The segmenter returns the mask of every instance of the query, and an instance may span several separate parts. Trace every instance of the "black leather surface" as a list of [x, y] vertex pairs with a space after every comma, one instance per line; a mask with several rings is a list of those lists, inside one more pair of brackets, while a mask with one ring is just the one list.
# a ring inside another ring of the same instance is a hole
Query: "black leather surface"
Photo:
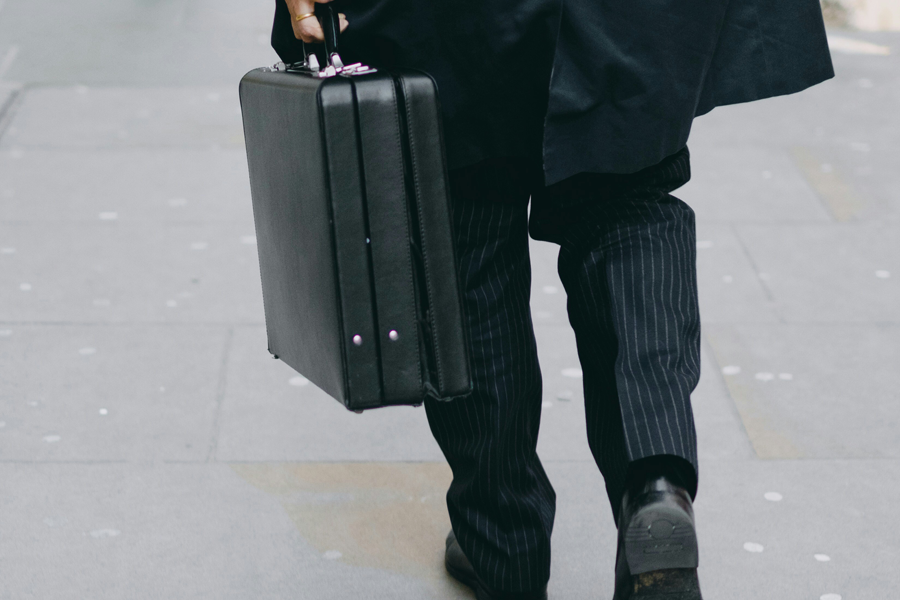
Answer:
[[[385, 396], [386, 402], [421, 402], [423, 385], [420, 360], [412, 260], [409, 243], [410, 236], [407, 201], [397, 99], [393, 79], [389, 74], [378, 74], [353, 80], [357, 96], [362, 156], [364, 166], [373, 269]], [[391, 330], [398, 333], [396, 341], [389, 338]]]
[[[342, 338], [349, 392], [344, 401], [348, 408], [359, 409], [381, 406], [383, 398], [381, 380], [379, 352], [368, 250], [362, 175], [359, 160], [359, 140], [354, 96], [350, 83], [344, 79], [329, 79], [322, 82], [318, 92], [319, 102], [318, 110], [310, 111], [313, 116], [319, 111], [322, 121], [322, 137], [328, 174], [329, 199], [332, 210], [331, 219], [335, 243], [335, 261], [333, 265], [321, 264], [322, 269], [336, 266], [343, 328]], [[325, 235], [326, 222], [308, 224], [313, 228], [312, 235]], [[315, 152], [314, 140], [310, 140], [307, 151]], [[361, 337], [361, 344], [353, 343], [356, 336]]]
[[318, 79], [296, 74], [255, 70], [243, 78], [241, 92], [270, 351], [354, 411], [396, 404], [421, 404], [426, 394], [443, 399], [468, 394], [471, 386], [455, 262], [437, 90], [429, 76], [412, 72]]
[[[347, 395], [343, 365], [338, 290], [334, 264], [334, 241], [331, 233], [324, 154], [309, 148], [321, 148], [316, 95], [320, 82], [302, 78], [288, 78], [284, 74], [255, 70], [247, 74], [241, 82], [240, 91], [261, 273], [269, 350], [329, 394], [343, 402]], [[308, 144], [298, 144], [297, 140], [310, 140]]]
[[396, 74], [402, 91], [408, 128], [412, 181], [416, 196], [425, 272], [430, 308], [431, 329], [433, 338], [439, 394], [443, 397], [461, 396], [470, 393], [472, 385], [467, 355], [459, 349], [467, 347], [464, 335], [462, 304], [456, 273], [445, 159], [443, 152], [443, 133], [441, 129], [440, 109], [435, 83], [427, 75], [410, 71], [401, 71]]

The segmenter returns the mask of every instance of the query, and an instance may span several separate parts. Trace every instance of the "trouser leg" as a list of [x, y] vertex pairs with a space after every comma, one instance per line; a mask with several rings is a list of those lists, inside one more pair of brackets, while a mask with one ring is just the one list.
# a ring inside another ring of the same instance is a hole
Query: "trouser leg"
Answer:
[[485, 169], [462, 185], [451, 175], [451, 196], [460, 278], [467, 313], [474, 391], [469, 397], [448, 402], [425, 401], [430, 426], [454, 473], [447, 499], [450, 517], [457, 539], [482, 580], [493, 589], [514, 592], [540, 589], [548, 581], [550, 565], [550, 538], [555, 510], [555, 494], [536, 453], [541, 406], [542, 385], [529, 306], [531, 278], [527, 230], [528, 191], [517, 193], [509, 171]]
[[562, 241], [558, 264], [560, 277], [567, 291], [569, 317], [574, 330], [583, 371], [588, 435], [593, 455], [604, 476], [613, 512], [617, 516], [630, 464], [647, 457], [665, 455], [679, 457], [691, 465], [690, 494], [696, 493], [697, 451], [690, 395], [698, 383], [700, 372], [700, 327], [696, 280], [696, 241], [693, 209], [664, 190], [649, 188], [627, 190], [620, 196], [589, 204], [581, 214], [580, 225], [571, 229]]

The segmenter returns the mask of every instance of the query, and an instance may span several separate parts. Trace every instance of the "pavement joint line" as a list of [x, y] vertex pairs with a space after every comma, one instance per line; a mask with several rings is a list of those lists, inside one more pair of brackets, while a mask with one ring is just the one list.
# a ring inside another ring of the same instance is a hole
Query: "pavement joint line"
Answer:
[[790, 156], [797, 166], [801, 174], [833, 220], [841, 223], [852, 222], [856, 220], [858, 214], [863, 211], [867, 203], [844, 177], [840, 174], [840, 169], [832, 165], [827, 172], [821, 171], [825, 161], [810, 148], [803, 146], [791, 146], [790, 151]]
[[227, 380], [230, 355], [234, 337], [234, 328], [229, 328], [224, 344], [220, 361], [220, 370], [218, 379], [215, 399], [216, 405], [211, 431], [211, 437], [206, 462], [215, 462], [216, 458], [220, 428], [222, 407], [227, 386]]
[[[722, 371], [722, 366], [718, 362], [712, 342], [708, 338], [708, 332], [701, 333], [701, 352], [708, 357], [707, 363], [712, 362], [720, 390], [724, 390], [724, 396], [728, 401], [724, 403], [731, 417], [743, 433], [742, 444], [748, 456], [752, 460], [759, 460], [758, 456], [753, 448], [753, 444], [746, 426], [741, 416], [740, 411], [734, 401], [729, 390]], [[696, 396], [696, 392], [692, 392], [691, 397], [691, 401]], [[701, 360], [701, 373], [705, 370]], [[716, 393], [717, 397], [721, 392]]]
[[24, 97], [24, 86], [13, 84], [11, 92], [6, 101], [0, 107], [0, 143], [2, 143], [3, 136], [11, 123], [18, 109], [21, 105]]
[[[705, 339], [711, 352], [711, 359], [717, 366], [718, 378], [739, 414], [746, 438], [750, 443], [754, 455], [761, 459], [800, 459], [805, 457], [802, 447], [790, 437], [790, 432], [797, 430], [785, 419], [773, 420], [770, 414], [761, 409], [758, 399], [742, 384], [731, 377], [726, 378], [722, 370], [725, 363], [722, 359], [722, 353], [713, 336], [707, 332]], [[785, 324], [779, 324], [782, 328]]]
[[[756, 261], [751, 254], [737, 227], [733, 223], [729, 228], [737, 241], [741, 249], [743, 254], [752, 267], [754, 273], [758, 274], [762, 271]], [[756, 279], [757, 284], [761, 286], [768, 300], [773, 303], [777, 303], [775, 296], [765, 281], [758, 277]], [[780, 311], [775, 310], [780, 322], [784, 323], [784, 318]]]

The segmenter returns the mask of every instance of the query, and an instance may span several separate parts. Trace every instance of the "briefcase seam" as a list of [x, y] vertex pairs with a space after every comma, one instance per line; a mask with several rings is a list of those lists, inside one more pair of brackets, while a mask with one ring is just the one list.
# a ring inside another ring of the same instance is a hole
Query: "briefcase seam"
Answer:
[[[424, 216], [421, 206], [421, 195], [416, 157], [414, 136], [409, 135], [411, 169], [416, 196], [415, 200], [415, 207], [419, 217], [419, 233], [422, 243], [422, 258], [426, 278], [425, 285], [429, 303], [432, 308], [429, 312], [432, 342], [434, 349], [435, 365], [437, 372], [439, 390], [444, 389], [444, 378], [443, 367], [439, 350], [438, 333], [434, 320], [434, 302], [431, 278], [430, 262], [426, 250]], [[407, 118], [407, 124], [412, 123], [410, 102], [404, 102]], [[407, 84], [404, 78], [400, 77], [400, 83], [403, 87], [405, 99], [410, 97]], [[408, 133], [410, 130], [409, 125], [407, 125]]]
[[[400, 116], [398, 111], [400, 99], [397, 96], [396, 88], [391, 84], [391, 92], [394, 100], [393, 105], [395, 141], [397, 146], [398, 155], [401, 157], [400, 172], [403, 173], [403, 148], [400, 127]], [[412, 257], [407, 243], [405, 247], [406, 251], [404, 254], [406, 265], [406, 271], [410, 287], [414, 293], [413, 301], [414, 311], [417, 300], [415, 296], [415, 283], [413, 273]], [[416, 365], [418, 385], [419, 389], [424, 389], [424, 376], [422, 370], [422, 364], [416, 360]], [[403, 224], [405, 229], [406, 239], [409, 240], [411, 234], [408, 219]], [[415, 317], [412, 322], [412, 329], [418, 340], [418, 324]], [[409, 199], [407, 199], [407, 212]]]
[[[327, 197], [326, 205], [331, 225], [328, 231], [334, 259], [335, 279], [335, 296], [338, 304], [337, 317], [341, 333], [339, 341], [342, 363], [342, 377], [344, 392], [343, 403], [348, 410], [354, 410], [353, 405], [357, 398], [354, 392], [350, 370], [350, 348], [347, 342], [348, 329], [344, 312], [344, 294], [341, 288], [341, 271], [337, 248], [337, 236], [334, 227], [334, 199], [333, 195], [331, 162], [327, 154], [322, 159], [322, 165], [325, 171], [325, 181]], [[329, 140], [325, 120], [325, 113], [322, 102], [322, 96], [323, 84], [316, 92], [316, 103], [320, 116], [319, 127], [321, 142], [324, 148], [329, 148]]]

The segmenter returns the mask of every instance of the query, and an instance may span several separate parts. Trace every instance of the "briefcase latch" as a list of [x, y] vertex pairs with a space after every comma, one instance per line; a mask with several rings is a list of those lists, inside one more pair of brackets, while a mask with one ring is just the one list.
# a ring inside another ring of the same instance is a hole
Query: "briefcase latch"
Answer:
[[300, 62], [284, 65], [282, 71], [300, 73], [319, 78], [327, 78], [339, 75], [346, 76], [354, 76], [377, 72], [377, 69], [358, 63], [345, 65], [338, 52], [328, 55], [328, 64], [322, 67], [315, 53], [309, 53], [304, 43], [304, 60]]
[[[312, 53], [305, 61], [286, 64], [282, 62], [277, 63], [270, 68], [271, 71], [276, 71], [303, 74], [311, 77], [322, 78], [327, 78], [337, 76], [354, 76], [373, 73], [377, 72], [377, 69], [358, 63], [347, 65], [340, 63], [335, 64], [334, 62], [324, 68], [320, 67], [317, 57]], [[337, 55], [337, 59], [341, 58]]]

